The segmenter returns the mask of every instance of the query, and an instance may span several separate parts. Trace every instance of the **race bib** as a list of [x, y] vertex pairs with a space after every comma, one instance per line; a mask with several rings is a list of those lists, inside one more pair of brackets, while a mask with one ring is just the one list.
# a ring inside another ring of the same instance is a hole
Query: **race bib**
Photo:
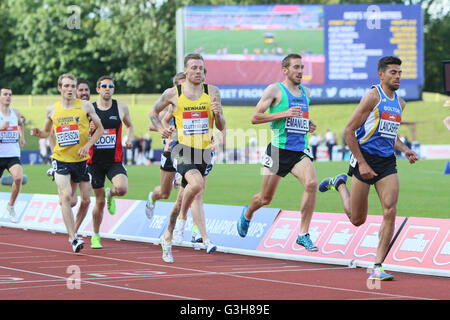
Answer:
[[80, 138], [79, 133], [78, 124], [70, 124], [72, 125], [68, 125], [58, 126], [56, 129], [56, 138], [59, 146], [62, 146], [60, 147], [75, 145], [80, 143]]
[[184, 135], [204, 134], [208, 133], [209, 129], [209, 125], [208, 112], [206, 111], [196, 111], [192, 112], [183, 112], [183, 131]]
[[95, 148], [100, 149], [114, 149], [116, 145], [116, 141], [117, 137], [116, 136], [116, 130], [117, 129], [114, 128], [110, 129], [104, 129], [104, 133], [103, 134], [95, 143]]
[[18, 143], [19, 139], [19, 134], [17, 125], [12, 127], [9, 127], [0, 131], [0, 143]]
[[309, 113], [308, 111], [304, 111], [302, 110], [299, 117], [292, 117], [286, 118], [285, 124], [285, 128], [286, 132], [291, 133], [305, 134], [309, 132]]
[[354, 168], [355, 168], [357, 163], [357, 159], [352, 155], [354, 154], [351, 154], [350, 161], [350, 166]]
[[401, 120], [401, 115], [387, 112], [382, 112], [378, 132], [379, 130], [380, 136], [395, 140], [400, 126]]

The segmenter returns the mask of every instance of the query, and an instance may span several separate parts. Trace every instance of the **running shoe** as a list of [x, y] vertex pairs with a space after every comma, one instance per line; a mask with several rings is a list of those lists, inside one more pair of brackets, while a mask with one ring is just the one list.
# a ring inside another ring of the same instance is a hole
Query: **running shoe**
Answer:
[[177, 219], [176, 222], [173, 233], [173, 241], [175, 244], [179, 244], [183, 242], [184, 240], [184, 232], [186, 221], [186, 220], [181, 219]]
[[148, 219], [152, 219], [154, 212], [154, 208], [155, 206], [152, 201], [152, 196], [153, 192], [149, 192], [147, 202], [146, 201], [145, 213]]
[[103, 248], [101, 244], [100, 237], [97, 235], [95, 235], [91, 237], [91, 248], [94, 249], [99, 249]]
[[198, 227], [195, 225], [194, 224], [192, 231], [192, 233], [191, 242], [196, 243], [202, 243], [203, 241], [201, 234], [199, 231]]
[[71, 242], [71, 243], [73, 251], [76, 253], [80, 252], [83, 249], [84, 245], [84, 241], [81, 239], [77, 237]]
[[212, 243], [210, 239], [207, 239], [205, 243], [206, 251], [207, 254], [210, 254], [217, 250], [217, 246]]
[[329, 190], [337, 190], [336, 187], [339, 182], [341, 182], [345, 184], [347, 180], [347, 175], [345, 174], [340, 174], [340, 175], [333, 177], [325, 179], [320, 183], [319, 187], [319, 191], [321, 192], [325, 192]]
[[247, 234], [250, 222], [250, 220], [247, 220], [245, 216], [245, 212], [248, 208], [248, 206], [245, 206], [242, 211], [242, 213], [240, 218], [237, 224], [237, 230], [239, 235], [244, 238]]
[[17, 223], [18, 221], [16, 217], [16, 213], [15, 212], [14, 206], [11, 206], [7, 203], [6, 209], [8, 213], [10, 221], [13, 223]]
[[318, 247], [313, 244], [310, 238], [310, 236], [308, 232], [307, 234], [303, 235], [298, 235], [296, 242], [299, 245], [303, 246], [308, 251], [314, 252], [318, 251]]
[[394, 275], [390, 273], [386, 273], [381, 266], [373, 269], [373, 270], [369, 277], [369, 280], [376, 280], [385, 281], [389, 281], [394, 279]]
[[173, 263], [174, 261], [172, 254], [172, 243], [170, 242], [165, 241], [164, 236], [161, 236], [160, 240], [160, 244], [162, 248], [163, 253], [162, 256], [163, 261], [167, 263]]
[[111, 189], [110, 188], [106, 188], [105, 193], [107, 194], [105, 194], [107, 205], [108, 212], [112, 215], [113, 215], [116, 213], [116, 209], [115, 200], [113, 197], [109, 196], [110, 194]]

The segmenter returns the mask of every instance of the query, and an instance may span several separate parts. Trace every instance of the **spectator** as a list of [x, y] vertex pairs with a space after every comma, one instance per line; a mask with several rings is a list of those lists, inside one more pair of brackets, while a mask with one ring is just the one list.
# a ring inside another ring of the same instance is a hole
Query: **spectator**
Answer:
[[325, 140], [328, 150], [329, 156], [329, 160], [332, 161], [332, 150], [334, 145], [336, 145], [336, 143], [335, 134], [328, 129], [327, 128], [325, 136]]
[[312, 151], [314, 161], [315, 160], [317, 160], [317, 149], [321, 141], [321, 136], [320, 134], [316, 135], [317, 134], [313, 133], [310, 138], [311, 151]]

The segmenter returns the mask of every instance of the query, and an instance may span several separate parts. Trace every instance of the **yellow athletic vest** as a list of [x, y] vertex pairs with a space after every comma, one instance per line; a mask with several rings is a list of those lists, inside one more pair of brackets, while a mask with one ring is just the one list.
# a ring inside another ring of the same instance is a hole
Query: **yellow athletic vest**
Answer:
[[209, 93], [209, 88], [207, 84], [203, 84], [203, 92], [200, 98], [196, 100], [189, 100], [183, 93], [183, 85], [177, 85], [178, 101], [177, 108], [173, 115], [175, 120], [175, 126], [177, 130], [178, 139], [179, 143], [197, 149], [206, 149], [210, 148], [211, 142], [213, 122], [214, 118], [211, 108], [211, 99]]
[[55, 103], [55, 108], [53, 118], [53, 128], [55, 135], [56, 144], [52, 156], [53, 159], [65, 162], [80, 162], [89, 159], [89, 154], [83, 158], [80, 158], [78, 154], [79, 149], [88, 142], [89, 134], [89, 121], [86, 113], [82, 105], [82, 99], [75, 99], [74, 106], [69, 109], [64, 109], [59, 101]]

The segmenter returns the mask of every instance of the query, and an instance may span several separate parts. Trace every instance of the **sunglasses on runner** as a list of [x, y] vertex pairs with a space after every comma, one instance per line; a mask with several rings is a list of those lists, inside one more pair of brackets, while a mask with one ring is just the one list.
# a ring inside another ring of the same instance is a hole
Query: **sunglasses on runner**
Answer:
[[113, 84], [101, 84], [100, 87], [103, 88], [107, 88], [107, 87], [111, 88], [111, 89], [115, 87], [115, 85]]

